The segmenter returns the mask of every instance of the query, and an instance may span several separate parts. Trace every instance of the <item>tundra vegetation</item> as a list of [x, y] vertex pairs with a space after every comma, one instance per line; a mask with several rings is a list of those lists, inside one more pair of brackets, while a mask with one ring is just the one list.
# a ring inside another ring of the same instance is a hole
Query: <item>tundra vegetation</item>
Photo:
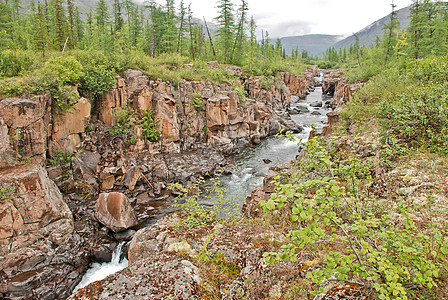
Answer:
[[[347, 49], [328, 49], [321, 59], [295, 49], [289, 54], [284, 53], [279, 39], [273, 44], [266, 32], [261, 41], [256, 39], [256, 22], [248, 16], [248, 2], [242, 0], [237, 8], [228, 0], [218, 0], [218, 30], [215, 36], [209, 35], [207, 27], [194, 21], [190, 8], [182, 0], [177, 8], [172, 0], [163, 5], [150, 1], [141, 7], [128, 0], [109, 8], [104, 0], [98, 0], [94, 8], [83, 16], [70, 0], [66, 3], [56, 0], [24, 7], [19, 0], [0, 2], [0, 96], [12, 96], [49, 91], [54, 99], [56, 111], [68, 109], [80, 95], [94, 101], [115, 84], [115, 77], [128, 68], [141, 70], [153, 79], [160, 79], [171, 82], [174, 87], [183, 80], [205, 80], [230, 84], [244, 97], [233, 73], [226, 69], [209, 67], [206, 62], [210, 61], [241, 66], [244, 74], [264, 76], [263, 84], [266, 88], [273, 83], [279, 70], [299, 73], [306, 64], [316, 64], [323, 68], [343, 68], [347, 82], [366, 81], [343, 108], [341, 128], [326, 139], [318, 137], [309, 141], [300, 160], [296, 161], [291, 169], [277, 176], [276, 187], [269, 200], [260, 203], [266, 213], [260, 219], [237, 221], [267, 224], [287, 233], [287, 240], [273, 243], [278, 250], [264, 252], [265, 260], [273, 264], [287, 260], [300, 263], [308, 281], [292, 282], [286, 294], [294, 298], [333, 292], [329, 286], [344, 288], [352, 297], [387, 299], [441, 299], [448, 294], [448, 205], [446, 176], [448, 169], [446, 154], [448, 149], [448, 5], [444, 2], [425, 0], [413, 0], [409, 26], [402, 32], [393, 9], [383, 37], [372, 47], [361, 46], [358, 39]], [[183, 192], [188, 194], [187, 201], [181, 205], [186, 217], [179, 227], [183, 230], [206, 224], [221, 222], [220, 209], [216, 206], [210, 211], [199, 205], [201, 195], [197, 186]], [[133, 122], [142, 122], [144, 136], [155, 142], [160, 137], [151, 110], [144, 112], [141, 120], [134, 120], [134, 112], [130, 109], [117, 112], [117, 123], [111, 130], [112, 134], [131, 134], [129, 127]], [[206, 246], [199, 256], [205, 267], [233, 279], [239, 271], [235, 263], [221, 253], [208, 254]], [[200, 95], [194, 95], [194, 107], [198, 112], [204, 109]], [[222, 280], [216, 280], [211, 291], [219, 291]], [[0, 200], [9, 196], [7, 189], [0, 189]]]

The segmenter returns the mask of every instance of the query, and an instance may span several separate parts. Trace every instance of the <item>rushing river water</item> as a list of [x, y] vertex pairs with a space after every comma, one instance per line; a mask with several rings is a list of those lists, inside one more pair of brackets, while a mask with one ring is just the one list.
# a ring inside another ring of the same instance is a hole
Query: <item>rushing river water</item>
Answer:
[[[226, 199], [231, 199], [241, 207], [246, 197], [254, 188], [262, 183], [263, 179], [267, 174], [270, 167], [282, 164], [290, 161], [294, 159], [298, 153], [298, 147], [297, 142], [293, 142], [284, 137], [271, 137], [262, 140], [260, 144], [255, 147], [246, 149], [232, 158], [234, 167], [231, 175], [223, 176], [221, 178], [222, 187], [228, 191], [224, 194]], [[314, 128], [319, 130], [327, 120], [326, 115], [330, 110], [325, 107], [325, 103], [331, 99], [322, 94], [322, 87], [317, 87], [303, 101], [296, 97], [292, 97], [291, 102], [291, 110], [298, 107], [306, 108], [307, 112], [291, 116], [292, 120], [305, 129], [300, 134], [296, 134], [296, 137], [301, 138], [302, 142], [306, 142], [310, 131]], [[108, 263], [93, 263], [90, 269], [87, 271], [82, 280], [75, 289], [75, 291], [95, 281], [103, 279], [109, 275], [124, 269], [128, 265], [128, 261], [124, 258], [120, 260], [123, 242], [114, 250], [112, 261]], [[173, 211], [173, 207], [162, 211], [153, 217], [150, 224], [155, 222], [156, 220]], [[207, 205], [212, 205], [211, 200], [205, 200], [203, 203]], [[323, 105], [320, 107], [313, 107], [312, 105], [318, 103]]]
[[[255, 147], [246, 149], [233, 157], [234, 167], [231, 175], [221, 177], [222, 186], [228, 191], [225, 194], [226, 199], [232, 199], [241, 207], [246, 198], [256, 186], [262, 184], [264, 178], [267, 174], [270, 167], [282, 164], [293, 160], [298, 154], [298, 143], [291, 141], [287, 138], [283, 137], [270, 137], [261, 141], [261, 143]], [[304, 128], [302, 132], [294, 136], [301, 139], [302, 143], [306, 142], [310, 132], [313, 128], [320, 130], [327, 120], [326, 113], [330, 112], [329, 108], [325, 108], [325, 103], [331, 99], [323, 95], [321, 87], [317, 87], [304, 100], [300, 100], [296, 97], [292, 97], [291, 110], [297, 107], [305, 107], [309, 112], [290, 116], [294, 122]], [[322, 103], [322, 107], [312, 107], [311, 105], [317, 103]], [[213, 203], [205, 203], [210, 205]]]
[[126, 242], [121, 242], [116, 248], [112, 254], [112, 258], [110, 262], [100, 263], [93, 263], [88, 270], [84, 275], [82, 280], [75, 288], [73, 292], [76, 292], [77, 290], [82, 288], [93, 282], [101, 280], [105, 278], [109, 275], [117, 272], [127, 267], [128, 265], [128, 260], [122, 256], [122, 249]]

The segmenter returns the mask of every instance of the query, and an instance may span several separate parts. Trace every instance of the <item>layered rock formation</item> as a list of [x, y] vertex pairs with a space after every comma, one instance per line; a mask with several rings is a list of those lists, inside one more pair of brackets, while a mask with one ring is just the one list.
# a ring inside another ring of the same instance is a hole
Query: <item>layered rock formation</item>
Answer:
[[[246, 78], [240, 82], [240, 87], [249, 97], [244, 99], [234, 91], [230, 85], [207, 82], [182, 82], [175, 86], [160, 80], [152, 80], [139, 71], [127, 70], [122, 78], [118, 76], [116, 85], [93, 105], [88, 99], [80, 98], [70, 110], [53, 115], [51, 108], [52, 99], [49, 93], [0, 100], [0, 247], [0, 297], [35, 298], [65, 298], [79, 280], [82, 272], [91, 259], [106, 260], [117, 241], [119, 235], [113, 235], [92, 218], [97, 195], [102, 191], [125, 193], [133, 207], [127, 206], [127, 211], [134, 209], [136, 222], [142, 222], [160, 209], [170, 204], [170, 194], [164, 189], [169, 182], [193, 182], [200, 176], [207, 176], [216, 172], [227, 164], [225, 157], [243, 147], [259, 143], [261, 139], [278, 132], [281, 128], [298, 131], [285, 110], [289, 105], [291, 95], [305, 97], [312, 79], [282, 72], [277, 80], [265, 90], [260, 78]], [[131, 145], [125, 136], [110, 136], [110, 126], [115, 124], [119, 110], [132, 108], [138, 117], [148, 110], [152, 110], [161, 134], [160, 141], [154, 142], [144, 137], [142, 123], [136, 122], [131, 126], [137, 140]], [[185, 276], [194, 276], [195, 269], [191, 262], [167, 257], [159, 261], [170, 261], [172, 266], [189, 270]], [[238, 76], [242, 76], [241, 68], [224, 66]], [[44, 167], [46, 158], [52, 158], [58, 165]], [[122, 227], [109, 226], [118, 231], [133, 225], [135, 220]], [[192, 281], [192, 289], [199, 283]]]
[[84, 251], [80, 246], [79, 236], [74, 232], [74, 225], [73, 216], [55, 183], [49, 179], [46, 170], [39, 166], [27, 165], [0, 170], [0, 185], [3, 189], [1, 197], [0, 208], [0, 296], [24, 298], [55, 298], [69, 295], [69, 289], [81, 275], [82, 265], [86, 264]]

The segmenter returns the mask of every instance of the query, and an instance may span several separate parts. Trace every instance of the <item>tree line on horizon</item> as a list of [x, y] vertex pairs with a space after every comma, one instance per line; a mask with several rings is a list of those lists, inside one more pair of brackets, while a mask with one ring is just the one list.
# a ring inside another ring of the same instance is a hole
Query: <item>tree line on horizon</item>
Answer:
[[107, 53], [120, 53], [137, 50], [153, 57], [171, 53], [189, 57], [193, 60], [212, 60], [239, 65], [252, 65], [254, 60], [280, 60], [287, 57], [279, 39], [272, 43], [267, 32], [263, 32], [261, 41], [257, 40], [256, 32], [257, 26], [253, 18], [248, 16], [248, 0], [241, 0], [238, 8], [229, 0], [217, 0], [218, 16], [214, 19], [219, 26], [215, 35], [211, 34], [206, 21], [202, 24], [194, 20], [190, 5], [181, 0], [177, 8], [174, 0], [167, 0], [163, 6], [152, 0], [146, 1], [141, 7], [130, 0], [113, 0], [111, 7], [103, 0], [97, 0], [96, 5], [83, 15], [72, 0], [31, 1], [27, 10], [21, 0], [0, 1], [0, 50], [10, 49], [15, 50], [33, 50], [45, 56], [48, 52], [74, 49], [89, 50], [101, 50]]
[[383, 27], [384, 34], [382, 38], [377, 37], [375, 44], [371, 47], [361, 46], [358, 36], [354, 33], [355, 39], [355, 43], [346, 48], [340, 49], [331, 48], [327, 49], [323, 56], [323, 64], [329, 67], [340, 66], [349, 63], [353, 63], [360, 67], [372, 67], [365, 76], [369, 77], [384, 67], [394, 65], [397, 67], [403, 62], [414, 59], [424, 58], [430, 56], [439, 56], [448, 54], [448, 3], [444, 1], [418, 0], [413, 0], [410, 11], [410, 24], [402, 31], [397, 15], [396, 6], [393, 2], [391, 4], [392, 10], [389, 16], [389, 21]]

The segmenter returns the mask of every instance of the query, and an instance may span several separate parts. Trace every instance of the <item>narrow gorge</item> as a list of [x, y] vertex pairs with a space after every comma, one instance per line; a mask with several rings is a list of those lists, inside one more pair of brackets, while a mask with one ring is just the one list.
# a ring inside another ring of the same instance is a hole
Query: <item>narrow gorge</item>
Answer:
[[[110, 260], [113, 251], [120, 242], [133, 239], [126, 249], [134, 249], [128, 254], [132, 268], [138, 255], [134, 244], [154, 226], [148, 226], [173, 210], [171, 206], [176, 195], [166, 188], [171, 183], [191, 184], [202, 176], [211, 176], [223, 168], [230, 175], [229, 155], [243, 152], [282, 130], [298, 133], [305, 130], [296, 122], [308, 108], [300, 104], [317, 83], [315, 76], [319, 76], [320, 69], [307, 69], [302, 76], [283, 72], [267, 83], [263, 77], [245, 77], [239, 67], [219, 65], [212, 61], [209, 68], [222, 68], [232, 73], [238, 86], [207, 82], [183, 81], [176, 84], [151, 79], [140, 71], [126, 70], [112, 89], [94, 101], [81, 97], [70, 110], [55, 113], [50, 93], [0, 99], [0, 181], [2, 189], [2, 200], [0, 210], [1, 274], [0, 295], [5, 298], [27, 298], [52, 299], [68, 297], [91, 262], [102, 262]], [[147, 134], [148, 111], [152, 113], [159, 139], [151, 140]], [[186, 288], [196, 269], [189, 261], [181, 260], [179, 265], [191, 270], [181, 276], [188, 276], [180, 289]], [[317, 112], [307, 125], [326, 116], [324, 111]], [[273, 165], [260, 159], [264, 169]], [[167, 280], [161, 272], [157, 280]], [[259, 183], [264, 174], [256, 174]], [[176, 242], [166, 246], [176, 249]], [[331, 105], [328, 101], [315, 106]], [[166, 223], [165, 218], [156, 228]], [[297, 150], [292, 149], [291, 159]], [[176, 283], [169, 288], [179, 288]], [[118, 128], [119, 133], [110, 134]], [[276, 155], [283, 155], [281, 149]], [[305, 139], [309, 131], [304, 132]]]

